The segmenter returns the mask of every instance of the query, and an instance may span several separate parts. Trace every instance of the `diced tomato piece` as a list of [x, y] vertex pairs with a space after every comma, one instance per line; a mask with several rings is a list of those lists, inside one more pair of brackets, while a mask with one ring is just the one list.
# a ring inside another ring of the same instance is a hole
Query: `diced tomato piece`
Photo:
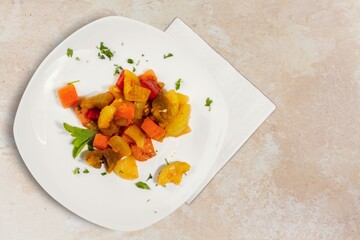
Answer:
[[86, 114], [88, 119], [96, 121], [98, 120], [100, 114], [100, 110], [96, 108], [91, 108], [93, 109], [88, 110], [87, 114]]
[[116, 83], [116, 85], [119, 89], [123, 91], [124, 89], [124, 82], [125, 70], [122, 70], [118, 79]]
[[162, 93], [162, 90], [159, 85], [155, 81], [151, 80], [144, 80], [142, 81], [141, 82], [141, 86], [150, 90], [151, 91], [149, 96], [148, 99], [150, 100], [154, 100], [159, 93]]
[[131, 144], [131, 148], [133, 155], [137, 160], [141, 161], [145, 161], [155, 156], [156, 154], [155, 150], [153, 146], [152, 141], [150, 138], [146, 138], [145, 141], [143, 148], [138, 147], [136, 144]]

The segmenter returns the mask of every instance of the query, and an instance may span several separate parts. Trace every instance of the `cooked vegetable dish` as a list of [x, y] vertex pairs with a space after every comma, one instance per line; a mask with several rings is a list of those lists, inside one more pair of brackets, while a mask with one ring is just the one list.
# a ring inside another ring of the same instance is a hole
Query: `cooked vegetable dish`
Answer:
[[[189, 97], [174, 90], [166, 90], [163, 83], [159, 81], [154, 71], [149, 70], [138, 76], [133, 72], [126, 69], [121, 71], [118, 79], [115, 84], [110, 86], [107, 91], [92, 96], [82, 97], [78, 96], [74, 82], [61, 87], [58, 91], [58, 96], [63, 107], [73, 109], [80, 122], [86, 128], [80, 128], [64, 123], [64, 128], [74, 137], [72, 157], [77, 157], [85, 146], [89, 146], [84, 156], [87, 164], [98, 169], [104, 166], [108, 174], [114, 172], [123, 179], [133, 180], [139, 177], [137, 162], [147, 161], [155, 156], [156, 152], [153, 145], [153, 141], [163, 142], [166, 137], [178, 137], [191, 131], [189, 124], [191, 109], [189, 102]], [[157, 177], [157, 184], [164, 185], [171, 182], [178, 185], [181, 181], [182, 175], [190, 170], [190, 165], [185, 162], [173, 162], [164, 166]]]

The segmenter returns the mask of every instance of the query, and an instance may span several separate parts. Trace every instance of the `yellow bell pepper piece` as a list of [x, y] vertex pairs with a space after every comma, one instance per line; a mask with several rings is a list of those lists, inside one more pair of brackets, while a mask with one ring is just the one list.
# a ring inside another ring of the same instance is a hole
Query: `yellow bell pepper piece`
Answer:
[[170, 182], [179, 185], [182, 179], [183, 174], [190, 170], [191, 166], [188, 163], [184, 162], [177, 161], [164, 166], [161, 170], [158, 176], [157, 181], [158, 184], [163, 186]]

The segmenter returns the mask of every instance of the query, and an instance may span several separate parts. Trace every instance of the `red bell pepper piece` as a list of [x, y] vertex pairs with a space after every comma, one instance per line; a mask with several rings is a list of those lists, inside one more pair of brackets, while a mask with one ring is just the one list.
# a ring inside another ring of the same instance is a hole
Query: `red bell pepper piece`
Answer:
[[123, 69], [122, 72], [121, 72], [119, 77], [116, 83], [116, 85], [122, 92], [124, 89], [124, 80], [125, 72]]
[[141, 82], [141, 86], [150, 90], [151, 92], [148, 98], [150, 100], [154, 100], [159, 93], [162, 93], [162, 90], [157, 83], [153, 80], [144, 80], [142, 81]]
[[93, 109], [89, 109], [87, 113], [87, 117], [88, 119], [97, 121], [99, 117], [100, 113], [100, 110], [96, 108], [91, 108]]

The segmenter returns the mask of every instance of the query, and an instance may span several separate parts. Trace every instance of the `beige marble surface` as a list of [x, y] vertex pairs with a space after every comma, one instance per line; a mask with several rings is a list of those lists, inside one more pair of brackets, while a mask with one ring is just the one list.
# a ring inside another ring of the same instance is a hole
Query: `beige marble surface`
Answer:
[[[263, 0], [247, 1], [203, 1], [199, 0], [175, 1], [51, 1], [1, 0], [0, 5], [0, 108], [0, 239], [171, 239], [209, 239], [360, 239], [360, 21], [360, 1], [303, 1], [289, 0], [267, 1]], [[66, 37], [81, 26], [101, 17], [117, 15], [133, 18], [163, 30], [175, 17], [179, 17], [229, 61], [277, 105], [277, 109], [230, 161], [191, 205], [184, 205], [165, 219], [143, 230], [129, 233], [122, 233], [105, 229], [89, 223], [68, 211], [47, 195], [32, 177], [18, 153], [13, 139], [12, 128], [16, 109], [25, 88], [36, 68], [47, 54]]]

